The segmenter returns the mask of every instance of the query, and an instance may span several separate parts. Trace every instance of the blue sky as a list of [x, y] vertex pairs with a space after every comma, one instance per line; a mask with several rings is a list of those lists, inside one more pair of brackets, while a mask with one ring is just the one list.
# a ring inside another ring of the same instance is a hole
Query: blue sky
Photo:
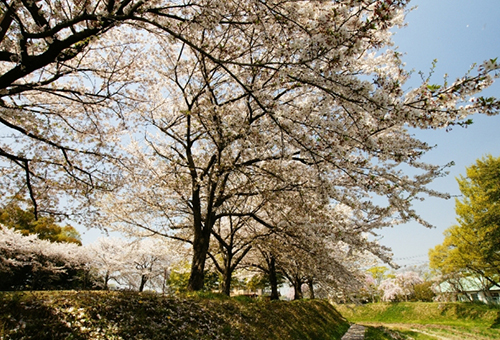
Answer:
[[[496, 0], [413, 0], [409, 5], [419, 7], [407, 14], [408, 26], [397, 31], [394, 40], [400, 51], [406, 53], [403, 59], [409, 69], [428, 72], [434, 59], [439, 59], [434, 75], [435, 83], [441, 83], [443, 74], [447, 73], [451, 80], [463, 75], [473, 63], [481, 64], [484, 60], [500, 56], [500, 2]], [[450, 169], [450, 174], [433, 182], [429, 187], [455, 195], [460, 194], [455, 178], [465, 172], [465, 167], [474, 163], [476, 159], [488, 154], [500, 157], [500, 116], [490, 117], [478, 115], [473, 117], [474, 124], [465, 129], [458, 127], [449, 132], [443, 130], [415, 131], [415, 135], [432, 145], [438, 146], [423, 157], [425, 161], [435, 164], [445, 164], [453, 160], [456, 165]], [[428, 229], [416, 223], [411, 223], [382, 231], [381, 243], [392, 248], [397, 262], [401, 265], [421, 264], [427, 260], [428, 250], [444, 240], [443, 231], [455, 222], [454, 199], [446, 200], [431, 198], [416, 205], [417, 210], [427, 221], [437, 227], [433, 229]], [[92, 243], [101, 232], [94, 230], [84, 231], [83, 238], [84, 243]], [[500, 97], [500, 82], [483, 93], [486, 95]], [[416, 72], [408, 85], [415, 84], [419, 77]]]
[[[439, 60], [433, 78], [435, 83], [442, 83], [442, 77], [447, 72], [451, 81], [464, 74], [474, 62], [480, 64], [487, 59], [500, 57], [500, 2], [496, 0], [412, 0], [409, 7], [419, 6], [407, 15], [406, 20], [408, 26], [397, 31], [394, 40], [400, 51], [406, 53], [403, 59], [409, 69], [428, 72], [434, 59]], [[500, 156], [500, 116], [489, 117], [482, 115], [472, 116], [474, 123], [465, 129], [458, 127], [449, 132], [442, 130], [414, 131], [416, 136], [432, 145], [437, 145], [435, 149], [425, 155], [423, 160], [435, 164], [445, 164], [451, 161], [456, 162], [447, 177], [437, 179], [428, 187], [455, 195], [460, 194], [455, 177], [465, 173], [465, 168], [484, 155], [491, 154], [495, 157]], [[403, 266], [421, 264], [427, 260], [428, 250], [444, 240], [443, 231], [455, 222], [454, 199], [446, 200], [432, 198], [415, 205], [418, 213], [437, 228], [428, 229], [416, 223], [411, 223], [382, 231], [383, 238], [379, 242], [392, 248], [397, 263]], [[500, 98], [500, 80], [482, 94]], [[409, 82], [418, 81], [419, 75], [415, 73]]]

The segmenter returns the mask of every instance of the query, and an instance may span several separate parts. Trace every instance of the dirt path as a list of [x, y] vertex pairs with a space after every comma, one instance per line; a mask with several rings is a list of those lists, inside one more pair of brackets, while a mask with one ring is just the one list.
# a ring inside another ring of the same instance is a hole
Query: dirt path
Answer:
[[364, 339], [365, 331], [365, 327], [361, 325], [356, 324], [352, 324], [347, 333], [340, 339], [343, 340], [362, 340]]

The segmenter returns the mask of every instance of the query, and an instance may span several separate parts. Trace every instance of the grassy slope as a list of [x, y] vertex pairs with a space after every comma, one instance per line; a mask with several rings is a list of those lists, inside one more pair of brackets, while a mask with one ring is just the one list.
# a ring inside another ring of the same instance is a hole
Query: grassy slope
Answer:
[[184, 298], [164, 297], [158, 294], [111, 292], [38, 292], [34, 293], [0, 293], [0, 339], [176, 339], [255, 339], [339, 339], [350, 326], [329, 303], [319, 300], [291, 302], [274, 302], [228, 299]]
[[357, 322], [365, 321], [374, 322], [397, 323], [438, 324], [464, 326], [472, 326], [498, 328], [500, 327], [500, 308], [496, 307], [479, 304], [457, 303], [417, 303], [386, 303], [368, 304], [359, 306], [349, 305], [342, 305], [336, 306], [337, 310], [349, 320]]
[[500, 339], [500, 307], [465, 303], [379, 303], [358, 306], [350, 305], [342, 305], [336, 306], [337, 310], [350, 321], [364, 324], [381, 325], [405, 331], [407, 334], [411, 332], [420, 332], [421, 337], [426, 339], [425, 334], [434, 336], [428, 339], [436, 339], [440, 337], [455, 339]]

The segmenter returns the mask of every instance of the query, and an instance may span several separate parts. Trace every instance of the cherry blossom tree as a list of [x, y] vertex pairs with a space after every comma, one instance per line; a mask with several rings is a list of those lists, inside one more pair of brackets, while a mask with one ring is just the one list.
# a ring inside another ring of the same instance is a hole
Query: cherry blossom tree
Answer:
[[180, 6], [183, 19], [171, 10], [148, 11], [149, 15], [137, 21], [137, 27], [148, 27], [149, 46], [141, 57], [143, 68], [136, 70], [135, 76], [142, 95], [131, 116], [135, 130], [128, 148], [133, 163], [121, 163], [120, 173], [126, 178], [123, 187], [101, 200], [115, 228], [140, 235], [158, 234], [187, 241], [192, 245], [193, 255], [189, 289], [202, 289], [205, 264], [215, 224], [227, 217], [247, 217], [271, 230], [279, 226], [271, 217], [285, 207], [285, 194], [294, 193], [304, 201], [348, 209], [352, 217], [343, 224], [333, 217], [330, 233], [354, 251], [369, 251], [389, 261], [382, 248], [373, 243], [369, 246], [364, 234], [376, 233], [378, 228], [414, 220], [428, 226], [412, 208], [411, 201], [429, 196], [448, 197], [425, 186], [444, 173], [443, 165], [424, 164], [419, 158], [432, 147], [410, 135], [406, 128], [432, 129], [467, 123], [467, 116], [474, 113], [497, 114], [499, 105], [495, 98], [471, 98], [492, 83], [499, 70], [495, 59], [490, 59], [458, 80], [435, 84], [426, 78], [418, 88], [406, 89], [404, 85], [410, 74], [404, 69], [399, 52], [391, 49], [391, 31], [403, 22], [407, 1], [303, 1], [195, 2]]
[[270, 247], [271, 243], [269, 240], [264, 243], [258, 243], [253, 246], [252, 250], [244, 260], [242, 266], [250, 272], [259, 272], [261, 277], [266, 277], [269, 282], [269, 287], [271, 291], [270, 298], [272, 300], [278, 300], [280, 295], [278, 289], [279, 283], [279, 277], [281, 273], [277, 265], [277, 257], [279, 252], [278, 249]]
[[90, 259], [90, 266], [97, 271], [99, 277], [102, 278], [102, 287], [104, 290], [108, 290], [111, 279], [120, 285], [120, 277], [121, 271], [123, 271], [125, 267], [125, 261], [127, 261], [127, 241], [121, 238], [102, 237], [90, 244], [85, 246], [86, 251]]
[[123, 268], [121, 277], [128, 286], [141, 292], [148, 286], [152, 289], [164, 290], [170, 269], [178, 260], [172, 248], [172, 243], [167, 243], [169, 240], [161, 239], [148, 238], [143, 240], [132, 242], [128, 245], [128, 250], [126, 255], [123, 259], [126, 265]]
[[60, 289], [91, 288], [87, 281], [87, 268], [88, 257], [81, 247], [73, 243], [57, 243], [39, 239], [36, 234], [24, 236], [18, 231], [0, 225], [0, 270], [2, 277], [0, 285], [2, 290], [49, 289]]
[[352, 295], [362, 285], [363, 277], [360, 268], [365, 267], [374, 259], [378, 258], [389, 259], [385, 249], [374, 242], [369, 241], [363, 233], [344, 232], [348, 230], [352, 230], [352, 226], [356, 221], [349, 210], [341, 206], [320, 205], [317, 200], [312, 200], [315, 204], [304, 202], [298, 197], [287, 197], [288, 204], [282, 203], [280, 212], [273, 208], [274, 216], [267, 216], [267, 221], [272, 221], [276, 227], [271, 229], [269, 234], [254, 240], [254, 249], [249, 253], [249, 258], [244, 260], [246, 266], [260, 269], [270, 277], [278, 272], [282, 273], [288, 280], [294, 292], [294, 298], [299, 299], [303, 297], [302, 289], [307, 285], [309, 297], [315, 297], [315, 290], [319, 289], [324, 296], [335, 294]]
[[396, 282], [394, 278], [388, 278], [390, 279], [383, 280], [380, 284], [378, 288], [382, 293], [383, 293], [381, 297], [382, 301], [395, 301], [399, 297], [403, 295], [403, 293], [402, 289], [398, 284], [397, 286]]
[[[228, 68], [236, 62], [239, 66], [261, 64], [261, 60], [247, 60], [247, 53], [227, 52], [240, 45], [254, 25], [263, 29], [267, 24], [252, 13], [256, 10], [264, 11], [261, 19], [274, 15], [276, 4], [263, 4], [258, 1], [252, 4], [242, 5], [237, 1], [214, 3], [210, 1], [195, 1], [184, 3], [162, 1], [108, 0], [95, 3], [91, 1], [66, 1], [45, 0], [33, 2], [4, 1], [0, 5], [0, 105], [2, 114], [0, 124], [5, 133], [0, 149], [2, 160], [3, 191], [12, 195], [20, 194], [31, 199], [36, 219], [40, 213], [62, 213], [56, 209], [58, 194], [75, 196], [71, 200], [89, 198], [94, 189], [111, 190], [117, 177], [112, 165], [119, 160], [120, 153], [112, 147], [123, 142], [120, 135], [126, 124], [125, 115], [143, 99], [134, 72], [143, 68], [147, 60], [139, 56], [149, 43], [147, 32], [155, 31], [163, 36], [169, 49], [176, 50], [182, 43], [217, 64], [224, 65], [226, 72], [233, 74]], [[259, 53], [259, 43], [251, 43], [254, 54]]]
[[[233, 274], [241, 262], [251, 249], [253, 245], [253, 241], [260, 236], [250, 224], [256, 225], [248, 218], [244, 218], [240, 219], [229, 216], [228, 218], [219, 220], [215, 225], [212, 234], [216, 241], [211, 243], [214, 245], [209, 249], [208, 254], [217, 270], [222, 276], [222, 282], [221, 289], [223, 293], [229, 296], [231, 289], [231, 282]], [[245, 231], [246, 235], [239, 235]], [[245, 230], [251, 228], [253, 230]]]
[[393, 278], [386, 279], [381, 282], [378, 289], [383, 293], [382, 298], [383, 301], [389, 301], [402, 300], [406, 301], [415, 293], [414, 289], [416, 285], [422, 284], [424, 281], [416, 272], [412, 271], [404, 271], [406, 272], [399, 273]]
[[95, 2], [87, 1], [1, 1], [0, 9], [0, 123], [3, 133], [0, 149], [2, 182], [1, 186], [3, 195], [19, 195], [30, 199], [36, 220], [41, 214], [70, 213], [57, 208], [58, 198], [65, 195], [73, 195], [72, 201], [88, 198], [94, 188], [109, 189], [112, 185], [113, 173], [109, 171], [110, 162], [117, 157], [110, 146], [110, 142], [119, 138], [118, 133], [123, 126], [120, 117], [126, 102], [123, 89], [129, 83], [130, 59], [136, 55], [132, 47], [125, 48], [118, 35], [111, 34], [112, 29], [137, 14], [144, 6], [144, 2], [127, 0]]
[[97, 271], [98, 275], [103, 281], [102, 289], [109, 290], [109, 282], [114, 281], [119, 287], [142, 291], [147, 287], [156, 290], [164, 291], [172, 266], [179, 262], [183, 252], [180, 246], [166, 239], [150, 238], [141, 240], [129, 241], [122, 238], [111, 237], [104, 237], [99, 239], [95, 242], [85, 246], [85, 251], [90, 259], [88, 264], [93, 270]]

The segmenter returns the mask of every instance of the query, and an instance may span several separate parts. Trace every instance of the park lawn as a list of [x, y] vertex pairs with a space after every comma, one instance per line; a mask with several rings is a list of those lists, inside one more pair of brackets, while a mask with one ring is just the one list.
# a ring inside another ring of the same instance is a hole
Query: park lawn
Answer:
[[422, 340], [443, 338], [448, 339], [500, 339], [500, 307], [481, 304], [463, 303], [440, 303], [406, 302], [404, 303], [381, 303], [361, 305], [337, 305], [336, 309], [351, 322], [387, 329], [398, 330], [400, 334]]
[[261, 340], [274, 339], [309, 339], [313, 340], [340, 339], [349, 327], [349, 323], [339, 314], [331, 304], [323, 300], [309, 300], [289, 302], [256, 300], [247, 298], [207, 297], [194, 296], [170, 297], [154, 293], [77, 291], [53, 291], [51, 292], [34, 292], [0, 293], [0, 339], [93, 339], [142, 339], [155, 340], [237, 339]]

